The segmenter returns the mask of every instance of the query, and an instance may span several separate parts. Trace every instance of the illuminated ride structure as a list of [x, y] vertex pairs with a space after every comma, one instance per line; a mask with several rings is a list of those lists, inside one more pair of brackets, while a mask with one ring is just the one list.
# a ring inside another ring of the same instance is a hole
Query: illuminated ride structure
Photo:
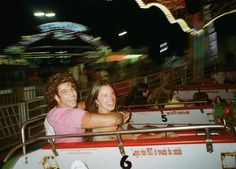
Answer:
[[22, 36], [22, 42], [18, 43], [26, 47], [23, 53], [23, 58], [27, 59], [34, 63], [35, 62], [39, 64], [72, 64], [72, 63], [76, 64], [81, 63], [88, 62], [101, 57], [102, 52], [101, 51], [104, 47], [99, 38], [95, 38], [88, 33], [88, 28], [82, 25], [70, 22], [54, 22], [50, 23], [43, 24], [39, 26], [42, 33], [28, 36]]
[[[5, 49], [5, 57], [1, 59], [1, 67], [3, 76], [3, 80], [5, 84], [1, 84], [4, 86], [9, 86], [21, 84], [30, 83], [24, 81], [30, 77], [31, 77], [33, 72], [37, 72], [40, 76], [41, 79], [47, 78], [47, 74], [54, 70], [59, 69], [64, 69], [74, 67], [76, 66], [76, 71], [83, 70], [84, 64], [94, 62], [99, 59], [101, 59], [111, 52], [110, 48], [102, 43], [100, 37], [93, 37], [86, 26], [79, 24], [71, 22], [53, 22], [44, 24], [38, 26], [39, 30], [40, 30], [38, 34], [28, 35], [22, 36], [20, 41], [16, 45], [12, 45]], [[7, 81], [7, 79], [13, 79], [10, 84]], [[22, 73], [22, 78], [17, 75]], [[16, 68], [17, 64], [19, 66]], [[11, 67], [16, 66], [13, 68]]]
[[[47, 65], [56, 65], [56, 67], [63, 66], [74, 66], [75, 64], [88, 63], [104, 60], [112, 52], [110, 48], [102, 43], [99, 38], [95, 38], [89, 35], [89, 31], [87, 27], [79, 24], [68, 22], [56, 22], [45, 24], [39, 26], [41, 32], [35, 35], [23, 36], [21, 40], [16, 47], [9, 47], [9, 51], [14, 50], [14, 48], [20, 48], [15, 51], [22, 51], [18, 54], [20, 62], [28, 66], [38, 65], [42, 66]], [[170, 24], [179, 24], [183, 31], [189, 33], [190, 48], [185, 53], [187, 59], [193, 62], [193, 67], [194, 77], [205, 77], [204, 67], [216, 67], [217, 62], [223, 54], [219, 54], [219, 50], [216, 31], [213, 24], [214, 20], [225, 15], [235, 12], [236, 5], [235, 1], [208, 1], [194, 4], [198, 10], [191, 14], [188, 10], [188, 1], [178, 0], [171, 1], [165, 0], [135, 0], [141, 8], [158, 8], [162, 10]], [[16, 57], [13, 59], [6, 59], [6, 63], [8, 61], [19, 59]], [[95, 64], [99, 65], [102, 63], [97, 63]]]
[[62, 66], [73, 66], [77, 64], [91, 62], [95, 61], [105, 56], [106, 52], [110, 52], [109, 47], [104, 45], [101, 41], [100, 37], [93, 37], [86, 26], [79, 24], [71, 22], [52, 22], [44, 24], [38, 26], [40, 31], [38, 34], [28, 35], [22, 36], [20, 41], [15, 45], [10, 46], [4, 50], [9, 61], [16, 59], [23, 63], [29, 63], [25, 64], [31, 67], [36, 66], [34, 67], [51, 65]]
[[210, 0], [206, 1], [176, 0], [173, 1], [169, 0], [136, 0], [136, 1], [140, 7], [146, 9], [156, 7], [160, 9], [165, 15], [168, 21], [172, 24], [179, 24], [180, 28], [185, 32], [189, 33], [190, 45], [187, 55], [187, 58], [189, 58], [193, 61], [194, 77], [204, 77], [204, 67], [214, 67], [217, 63], [223, 59], [220, 55], [224, 55], [223, 53], [219, 53], [217, 35], [215, 28], [214, 21], [224, 16], [232, 14], [236, 12], [236, 1], [218, 1]]

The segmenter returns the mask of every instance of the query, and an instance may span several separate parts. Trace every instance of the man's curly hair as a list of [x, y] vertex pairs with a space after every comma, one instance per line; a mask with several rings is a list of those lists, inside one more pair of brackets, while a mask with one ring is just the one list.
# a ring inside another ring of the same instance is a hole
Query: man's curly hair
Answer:
[[62, 72], [58, 72], [53, 74], [49, 79], [45, 87], [44, 92], [44, 97], [50, 109], [56, 106], [57, 104], [57, 102], [54, 97], [56, 96], [54, 95], [58, 95], [58, 86], [63, 83], [67, 82], [71, 82], [73, 87], [74, 87], [77, 92], [78, 88], [78, 85], [76, 81], [73, 77], [69, 72], [64, 71]]

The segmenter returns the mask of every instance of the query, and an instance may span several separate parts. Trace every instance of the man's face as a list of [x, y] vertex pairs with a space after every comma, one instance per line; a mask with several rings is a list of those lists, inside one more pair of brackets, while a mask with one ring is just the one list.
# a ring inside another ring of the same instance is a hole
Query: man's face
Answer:
[[96, 102], [98, 105], [98, 112], [101, 113], [105, 113], [113, 111], [115, 108], [116, 102], [116, 98], [114, 90], [108, 85], [104, 86], [102, 86], [99, 92], [98, 97], [96, 101]]
[[75, 88], [73, 86], [71, 82], [67, 82], [60, 84], [58, 87], [58, 95], [55, 95], [55, 98], [57, 102], [59, 107], [76, 107], [77, 105], [77, 92]]

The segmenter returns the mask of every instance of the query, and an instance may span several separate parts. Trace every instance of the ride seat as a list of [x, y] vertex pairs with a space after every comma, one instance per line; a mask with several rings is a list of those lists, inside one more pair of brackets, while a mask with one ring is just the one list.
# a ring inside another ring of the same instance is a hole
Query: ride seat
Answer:
[[[48, 121], [47, 118], [45, 118], [44, 123], [45, 131], [46, 135], [55, 135], [56, 134], [54, 129]], [[55, 141], [55, 139], [52, 140]]]

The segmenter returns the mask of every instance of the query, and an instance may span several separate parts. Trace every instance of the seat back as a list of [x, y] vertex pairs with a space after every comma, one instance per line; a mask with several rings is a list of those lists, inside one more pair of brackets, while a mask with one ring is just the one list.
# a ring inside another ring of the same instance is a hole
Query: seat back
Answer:
[[[44, 124], [46, 135], [55, 135], [55, 133], [54, 129], [50, 124], [47, 119], [48, 118], [45, 118], [44, 123]], [[54, 139], [53, 138], [53, 140], [54, 140]]]

